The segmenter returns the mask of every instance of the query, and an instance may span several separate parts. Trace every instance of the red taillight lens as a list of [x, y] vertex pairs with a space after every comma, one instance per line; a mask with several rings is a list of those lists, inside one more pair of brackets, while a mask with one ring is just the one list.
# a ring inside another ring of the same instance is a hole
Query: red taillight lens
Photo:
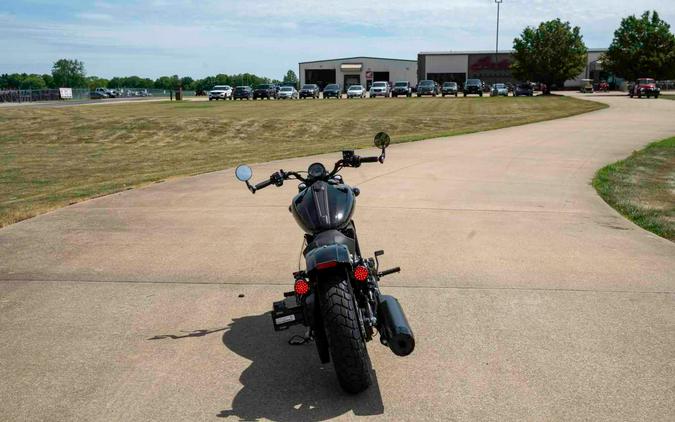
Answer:
[[329, 262], [325, 262], [317, 264], [316, 267], [317, 270], [320, 270], [328, 268], [332, 268], [337, 266], [337, 262], [335, 261], [327, 261]]
[[304, 295], [308, 293], [310, 289], [310, 287], [307, 281], [303, 279], [300, 279], [295, 281], [294, 289], [295, 293], [299, 295]]
[[364, 266], [358, 265], [354, 270], [354, 275], [355, 279], [361, 282], [366, 281], [369, 275], [369, 273], [368, 269]]

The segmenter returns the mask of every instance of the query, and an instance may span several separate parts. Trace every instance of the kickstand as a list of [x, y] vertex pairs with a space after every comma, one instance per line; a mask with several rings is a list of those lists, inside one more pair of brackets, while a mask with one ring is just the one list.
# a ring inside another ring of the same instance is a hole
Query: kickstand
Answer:
[[312, 335], [311, 328], [308, 328], [304, 336], [300, 335], [295, 335], [291, 337], [288, 341], [288, 344], [293, 346], [297, 346], [305, 344], [310, 342], [314, 340]]

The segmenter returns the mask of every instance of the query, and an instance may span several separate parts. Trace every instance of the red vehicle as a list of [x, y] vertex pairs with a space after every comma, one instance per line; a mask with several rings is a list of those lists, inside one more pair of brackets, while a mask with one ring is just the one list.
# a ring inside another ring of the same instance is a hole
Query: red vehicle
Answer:
[[649, 78], [639, 78], [633, 85], [629, 90], [629, 94], [632, 99], [635, 96], [642, 99], [642, 96], [658, 98], [660, 93], [660, 89], [656, 85], [655, 79]]
[[609, 92], [609, 85], [606, 81], [602, 81], [598, 84], [597, 91], [602, 92]]

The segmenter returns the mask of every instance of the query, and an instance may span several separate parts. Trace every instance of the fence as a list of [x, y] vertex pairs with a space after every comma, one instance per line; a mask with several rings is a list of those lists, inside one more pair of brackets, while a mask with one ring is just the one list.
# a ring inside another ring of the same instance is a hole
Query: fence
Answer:
[[[16, 90], [0, 89], [0, 103], [7, 102], [32, 102], [61, 100], [60, 91], [59, 89]], [[122, 88], [118, 88], [114, 89], [117, 94], [116, 97], [126, 98], [145, 97], [168, 97], [174, 92], [170, 90], [156, 89]], [[73, 100], [90, 100], [91, 90], [84, 88], [72, 88]], [[183, 91], [183, 96], [195, 96], [195, 91]]]

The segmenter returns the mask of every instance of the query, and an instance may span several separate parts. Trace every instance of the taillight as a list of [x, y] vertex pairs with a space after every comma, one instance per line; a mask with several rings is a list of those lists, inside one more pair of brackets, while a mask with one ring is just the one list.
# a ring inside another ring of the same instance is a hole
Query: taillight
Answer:
[[328, 268], [332, 268], [337, 266], [337, 262], [335, 261], [327, 261], [329, 262], [325, 262], [317, 264], [316, 267], [317, 270], [320, 270]]
[[294, 290], [297, 295], [304, 295], [308, 293], [310, 289], [309, 283], [305, 280], [303, 279], [299, 279], [295, 281]]
[[365, 266], [359, 265], [354, 270], [354, 278], [358, 281], [362, 282], [366, 281], [369, 275], [369, 271], [368, 270]]

